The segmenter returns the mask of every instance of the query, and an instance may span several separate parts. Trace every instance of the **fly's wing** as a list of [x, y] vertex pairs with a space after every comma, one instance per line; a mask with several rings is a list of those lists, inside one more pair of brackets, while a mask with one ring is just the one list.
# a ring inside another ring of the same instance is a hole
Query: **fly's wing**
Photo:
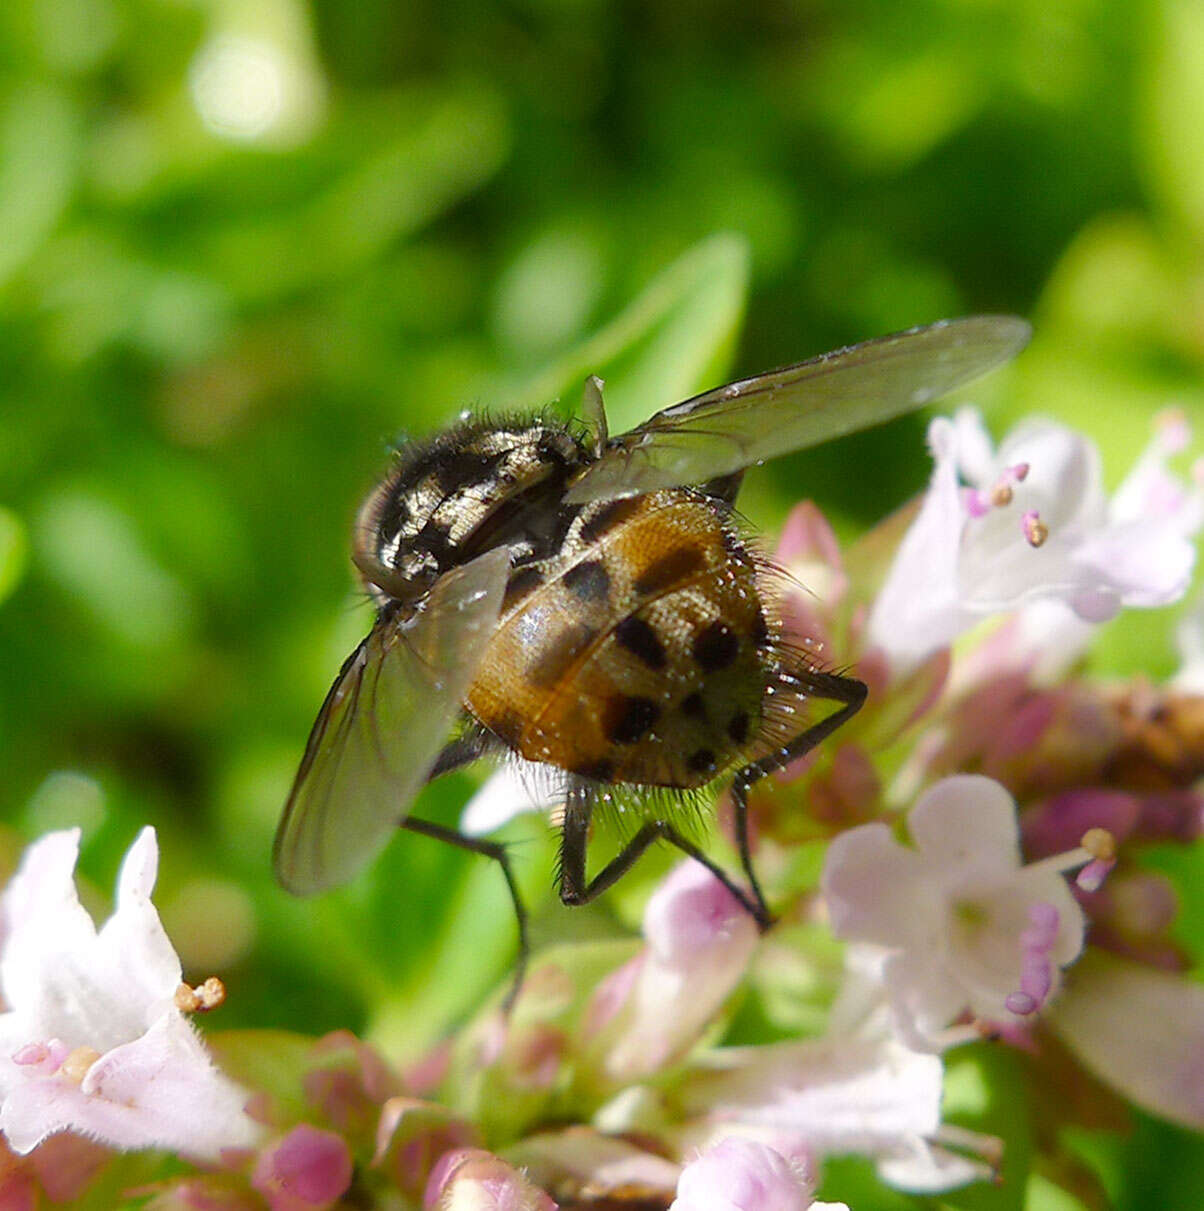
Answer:
[[661, 411], [636, 428], [610, 442], [602, 456], [585, 470], [566, 494], [569, 501], [578, 503], [703, 482], [786, 453], [856, 431], [926, 404], [1015, 356], [1032, 334], [1027, 322], [1011, 316], [981, 316], [943, 321], [831, 352], [801, 363], [715, 389]]
[[509, 567], [509, 552], [498, 548], [443, 576], [434, 584], [418, 613], [406, 623], [381, 620], [345, 663], [323, 705], [311, 733], [275, 839], [273, 862], [278, 881], [294, 894], [312, 894], [348, 880], [382, 849], [427, 777], [448, 734], [496, 624]]

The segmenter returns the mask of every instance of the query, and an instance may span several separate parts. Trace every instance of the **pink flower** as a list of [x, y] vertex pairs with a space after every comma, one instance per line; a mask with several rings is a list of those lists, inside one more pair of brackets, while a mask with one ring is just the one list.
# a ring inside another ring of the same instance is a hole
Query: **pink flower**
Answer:
[[812, 1183], [806, 1174], [771, 1147], [749, 1139], [729, 1138], [723, 1140], [691, 1162], [682, 1171], [670, 1211], [807, 1211], [812, 1208], [847, 1209], [844, 1204], [814, 1203]]
[[173, 1000], [181, 984], [181, 966], [149, 897], [156, 879], [158, 856], [154, 830], [144, 829], [126, 856], [118, 880], [116, 910], [99, 932], [79, 902], [73, 879], [79, 846], [79, 829], [49, 834], [30, 847], [3, 897], [4, 946], [0, 961], [0, 983], [8, 1012], [0, 1015], [0, 1128], [15, 1151], [25, 1154], [54, 1132], [70, 1130], [120, 1149], [166, 1148], [204, 1159], [254, 1142], [260, 1130], [243, 1112], [246, 1093], [216, 1070], [197, 1035]]
[[904, 538], [869, 619], [869, 640], [886, 651], [894, 664], [906, 669], [949, 642], [979, 619], [1038, 602], [1054, 601], [1083, 621], [1099, 622], [1114, 616], [1123, 606], [1156, 607], [1178, 600], [1187, 588], [1195, 555], [1188, 536], [1204, 519], [1200, 493], [1181, 490], [1164, 466], [1171, 449], [1160, 437], [1110, 503], [1104, 494], [1098, 449], [1086, 437], [1051, 421], [1024, 421], [994, 452], [977, 412], [962, 410], [953, 421], [938, 417], [929, 427], [929, 442], [936, 465], [919, 513]]
[[942, 1031], [967, 1011], [982, 1021], [1007, 1024], [1034, 1011], [1057, 989], [1060, 970], [1080, 954], [1084, 917], [1061, 872], [1091, 862], [1096, 855], [1079, 850], [1026, 867], [1021, 865], [1015, 804], [1002, 785], [979, 775], [956, 775], [935, 784], [919, 800], [907, 817], [914, 849], [898, 844], [885, 823], [867, 824], [838, 836], [829, 848], [821, 883], [836, 936], [885, 948], [883, 974], [898, 1030], [913, 1046], [940, 1048]]
[[645, 946], [635, 958], [609, 976], [598, 989], [586, 1016], [586, 1029], [597, 1037], [589, 1046], [608, 1082], [626, 1083], [656, 1072], [693, 1046], [740, 981], [758, 943], [756, 924], [735, 898], [702, 864], [689, 860], [675, 868], [649, 899], [643, 919]]

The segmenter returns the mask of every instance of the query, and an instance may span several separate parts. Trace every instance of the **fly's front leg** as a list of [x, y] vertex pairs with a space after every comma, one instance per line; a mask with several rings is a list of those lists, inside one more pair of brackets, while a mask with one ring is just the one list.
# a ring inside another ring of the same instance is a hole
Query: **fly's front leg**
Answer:
[[748, 832], [748, 789], [763, 777], [804, 756], [855, 715], [865, 702], [867, 686], [857, 679], [801, 668], [779, 674], [780, 678], [788, 688], [803, 691], [813, 697], [843, 703], [841, 709], [809, 727], [788, 742], [776, 753], [744, 767], [735, 776], [731, 791], [733, 800], [736, 837], [742, 868], [752, 889], [756, 907], [754, 914], [762, 928], [767, 928], [771, 918], [752, 864]]

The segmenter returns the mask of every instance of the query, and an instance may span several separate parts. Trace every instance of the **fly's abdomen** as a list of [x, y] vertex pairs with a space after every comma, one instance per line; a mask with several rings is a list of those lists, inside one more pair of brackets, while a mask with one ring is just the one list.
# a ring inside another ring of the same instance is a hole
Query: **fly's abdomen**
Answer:
[[587, 507], [570, 530], [561, 556], [513, 573], [502, 622], [467, 698], [473, 713], [521, 756], [599, 780], [685, 788], [704, 784], [745, 752], [758, 727], [766, 678], [766, 629], [751, 557], [727, 529], [719, 505], [688, 491], [671, 490]]

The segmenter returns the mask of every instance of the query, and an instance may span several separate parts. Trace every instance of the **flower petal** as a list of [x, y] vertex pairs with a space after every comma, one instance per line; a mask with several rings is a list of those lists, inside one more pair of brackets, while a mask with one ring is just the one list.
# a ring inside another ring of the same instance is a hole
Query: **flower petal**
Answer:
[[679, 1096], [687, 1113], [724, 1128], [771, 1131], [782, 1148], [818, 1155], [856, 1153], [874, 1156], [894, 1153], [908, 1140], [929, 1135], [939, 1129], [943, 1070], [939, 1056], [912, 1050], [889, 1036], [873, 1038], [841, 1035], [812, 1040], [718, 1050], [709, 1057], [710, 1072], [702, 1068], [687, 1079]]
[[960, 537], [965, 518], [957, 477], [956, 448], [953, 425], [947, 419], [937, 418], [929, 425], [928, 440], [935, 463], [930, 485], [923, 499], [919, 513], [905, 535], [871, 611], [867, 629], [868, 642], [885, 650], [894, 664], [907, 668], [953, 640], [963, 626], [964, 616], [959, 601], [957, 575]]
[[821, 886], [835, 935], [886, 946], [906, 946], [931, 938], [939, 924], [940, 905], [929, 882], [924, 879], [924, 864], [919, 856], [896, 842], [885, 824], [877, 823], [856, 827], [836, 836], [828, 849], [821, 879]]
[[932, 872], [1002, 873], [1016, 870], [1020, 862], [1019, 841], [1015, 802], [1006, 789], [996, 781], [981, 775], [965, 774], [946, 777], [925, 791], [908, 815], [908, 829], [917, 848]]
[[1103, 1080], [1147, 1110], [1198, 1131], [1204, 1130], [1204, 987], [1179, 975], [1160, 971], [1091, 949], [1075, 968], [1050, 1016], [1050, 1023], [1078, 1058]]
[[764, 1144], [749, 1139], [729, 1138], [723, 1140], [684, 1167], [678, 1182], [677, 1196], [669, 1211], [806, 1211], [812, 1204], [811, 1182], [778, 1152]]
[[195, 1032], [179, 1013], [165, 1013], [138, 1039], [110, 1050], [91, 1066], [78, 1090], [84, 1103], [72, 1103], [72, 1116], [64, 1125], [116, 1147], [128, 1149], [158, 1147], [200, 1158], [215, 1158], [222, 1149], [253, 1145], [261, 1130], [243, 1112], [247, 1094], [215, 1068]]
[[563, 801], [563, 793], [540, 767], [528, 763], [508, 760], [492, 774], [471, 798], [461, 814], [460, 829], [469, 836], [478, 836], [493, 832], [517, 816], [529, 812], [545, 812]]

